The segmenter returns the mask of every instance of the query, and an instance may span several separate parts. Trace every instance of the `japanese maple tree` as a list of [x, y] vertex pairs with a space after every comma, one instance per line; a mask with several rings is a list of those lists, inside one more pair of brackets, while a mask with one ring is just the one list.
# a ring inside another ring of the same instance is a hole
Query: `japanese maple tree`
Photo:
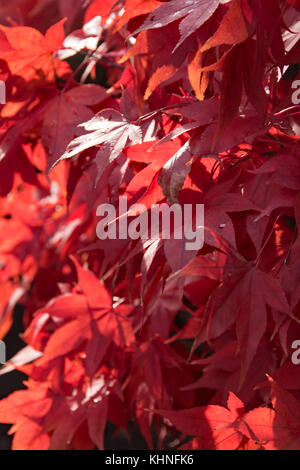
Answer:
[[[16, 307], [22, 307], [23, 348], [0, 369], [0, 376], [16, 369], [26, 374], [25, 387], [0, 400], [0, 422], [11, 424], [12, 449], [105, 449], [108, 427], [115, 436], [121, 431], [140, 433], [149, 449], [229, 450], [300, 449], [300, 385], [298, 361], [292, 361], [293, 343], [300, 338], [300, 0], [64, 0], [21, 0], [0, 2], [0, 79], [7, 97], [0, 107], [0, 337], [4, 342], [16, 318]], [[204, 246], [188, 252], [181, 238], [101, 239], [97, 238], [97, 208], [101, 203], [117, 207], [120, 196], [128, 198], [128, 216], [133, 220], [132, 206], [143, 203], [150, 215], [152, 204], [204, 204]]]

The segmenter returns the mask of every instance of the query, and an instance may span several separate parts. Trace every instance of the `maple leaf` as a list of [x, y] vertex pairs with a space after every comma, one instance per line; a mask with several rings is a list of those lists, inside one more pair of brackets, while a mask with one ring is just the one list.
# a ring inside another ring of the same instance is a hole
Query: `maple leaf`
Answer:
[[[82, 268], [78, 262], [74, 259], [75, 264], [78, 275], [78, 283], [83, 292], [84, 296], [69, 296], [60, 298], [51, 306], [50, 311], [53, 316], [69, 320], [62, 326], [50, 337], [48, 342], [44, 351], [43, 359], [48, 361], [60, 356], [68, 354], [85, 344], [87, 340], [86, 349], [87, 358], [86, 363], [87, 372], [92, 375], [98, 368], [106, 352], [112, 341], [117, 345], [126, 345], [129, 347], [134, 340], [134, 336], [131, 328], [130, 321], [126, 316], [131, 310], [130, 308], [124, 311], [121, 306], [114, 309], [112, 305], [112, 301], [111, 297], [106, 289], [92, 273]], [[68, 308], [64, 308], [63, 305], [68, 305]]]
[[0, 26], [0, 29], [5, 35], [7, 42], [2, 45], [5, 47], [0, 48], [1, 56], [8, 62], [10, 70], [13, 74], [25, 76], [28, 79], [33, 78], [36, 73], [40, 70], [48, 69], [53, 66], [51, 54], [59, 49], [64, 39], [64, 31], [63, 26], [66, 20], [64, 19], [49, 28], [44, 36], [37, 30], [26, 26], [10, 27]]
[[43, 143], [48, 153], [47, 171], [54, 166], [60, 159], [70, 142], [78, 131], [77, 127], [81, 124], [83, 120], [89, 120], [93, 118], [93, 113], [87, 106], [96, 105], [107, 98], [106, 90], [99, 86], [91, 85], [83, 85], [60, 94], [52, 100], [46, 113], [41, 134]]
[[235, 192], [229, 192], [234, 183], [235, 179], [234, 178], [224, 182], [219, 182], [216, 186], [209, 189], [205, 194], [202, 201], [206, 208], [205, 219], [205, 228], [206, 226], [205, 239], [206, 243], [212, 244], [214, 246], [219, 246], [219, 238], [223, 239], [225, 238], [234, 248], [236, 245], [235, 236], [232, 221], [227, 213], [230, 212], [256, 210], [256, 206], [243, 195]]
[[[107, 418], [109, 392], [103, 378], [99, 378], [92, 381], [85, 391], [80, 390], [80, 397], [72, 398], [68, 400], [60, 400], [55, 397], [57, 409], [53, 410], [52, 417], [50, 414], [48, 422], [46, 417], [45, 427], [52, 432], [50, 444], [50, 450], [64, 450], [72, 448], [71, 444], [75, 447], [75, 437], [81, 426], [87, 424], [86, 429], [89, 439], [97, 445], [99, 449], [103, 449], [104, 432]], [[91, 448], [95, 447], [92, 444]]]
[[220, 450], [237, 449], [243, 437], [242, 433], [240, 433], [237, 427], [237, 423], [241, 417], [245, 414], [244, 404], [231, 392], [228, 397], [227, 408], [216, 405], [210, 405], [183, 410], [175, 411], [167, 411], [155, 410], [156, 413], [166, 418], [179, 430], [183, 433], [192, 436], [197, 436], [197, 440], [198, 444], [202, 450]]
[[5, 399], [0, 402], [0, 420], [4, 423], [16, 423], [12, 448], [15, 450], [31, 450], [38, 449], [45, 450], [49, 448], [49, 443], [50, 439], [48, 434], [43, 429], [40, 419], [50, 410], [52, 403], [51, 398], [47, 396], [47, 391], [44, 387], [39, 389], [36, 387], [32, 390], [22, 390], [15, 392]]
[[162, 4], [157, 0], [125, 0], [124, 8], [124, 12], [116, 25], [116, 29], [118, 29], [125, 25], [129, 20], [135, 17], [140, 15], [144, 15], [149, 13], [156, 7], [160, 6]]
[[247, 26], [243, 14], [241, 2], [240, 0], [235, 0], [230, 3], [229, 8], [224, 17], [218, 29], [214, 35], [209, 38], [201, 48], [201, 53], [213, 47], [218, 46], [222, 44], [227, 44], [231, 45], [240, 43], [247, 39], [248, 33]]
[[[193, 363], [202, 367], [202, 376], [196, 382], [184, 387], [184, 391], [201, 389], [206, 388], [218, 390], [216, 398], [217, 402], [223, 402], [226, 398], [229, 392], [233, 390], [234, 392], [239, 394], [240, 398], [245, 403], [250, 403], [255, 398], [256, 394], [255, 388], [257, 384], [265, 379], [266, 370], [270, 370], [275, 366], [271, 351], [267, 341], [263, 339], [260, 344], [248, 372], [246, 381], [240, 387], [240, 366], [241, 360], [239, 352], [239, 346], [237, 341], [230, 343], [224, 342], [222, 348], [215, 346], [215, 352], [209, 358], [197, 359]], [[189, 337], [194, 336], [194, 330], [196, 326], [199, 331], [199, 319], [198, 322], [192, 320], [190, 326], [186, 328], [186, 335]]]
[[9, 152], [16, 144], [20, 142], [20, 138], [24, 132], [28, 131], [38, 124], [43, 118], [48, 108], [48, 99], [39, 104], [35, 107], [34, 111], [31, 112], [29, 116], [24, 117], [17, 121], [14, 126], [10, 127], [1, 140], [0, 149], [0, 162], [7, 156]]
[[96, 162], [98, 170], [98, 176], [99, 178], [107, 165], [115, 160], [126, 146], [134, 145], [142, 142], [142, 132], [140, 127], [127, 121], [127, 120], [120, 112], [113, 109], [107, 109], [100, 112], [90, 120], [80, 126], [91, 133], [78, 137], [71, 142], [64, 153], [55, 163], [55, 165], [61, 161], [76, 155], [81, 152], [95, 146], [102, 144], [96, 155]]
[[267, 326], [267, 305], [279, 312], [289, 316], [293, 316], [285, 295], [279, 281], [268, 274], [254, 267], [250, 266], [243, 271], [242, 264], [240, 268], [242, 274], [235, 273], [235, 282], [229, 291], [224, 287], [220, 287], [216, 293], [216, 303], [214, 306], [215, 313], [209, 325], [209, 337], [214, 338], [219, 336], [236, 322], [236, 332], [240, 347], [242, 362], [240, 381], [240, 386], [244, 381], [247, 373]]
[[146, 19], [143, 25], [132, 34], [136, 34], [147, 29], [157, 29], [177, 20], [181, 19], [179, 27], [181, 38], [179, 42], [177, 43], [176, 48], [190, 35], [203, 25], [213, 14], [221, 3], [227, 3], [228, 0], [186, 0], [179, 2], [176, 0], [172, 0], [164, 4], [155, 9]]
[[[291, 101], [299, 76], [299, 0], [253, 2], [244, 0], [123, 0], [88, 0], [16, 0], [18, 11], [6, 1], [0, 8], [0, 82], [8, 102], [0, 104], [0, 176], [0, 336], [10, 346], [15, 316], [24, 310], [22, 339], [28, 344], [0, 369], [1, 382], [13, 368], [29, 376], [23, 389], [0, 401], [0, 422], [12, 424], [12, 449], [104, 449], [104, 434], [113, 439], [107, 419], [119, 430], [126, 430], [133, 420], [149, 447], [168, 448], [171, 424], [191, 439], [178, 449], [258, 450], [300, 448], [297, 366], [291, 360], [300, 330], [299, 290], [300, 224], [299, 106]], [[144, 204], [150, 217], [153, 205], [165, 201], [204, 206], [204, 245], [198, 250], [185, 250], [185, 239], [161, 239], [162, 232], [143, 240], [96, 240], [97, 206], [108, 203], [117, 207], [118, 197], [125, 195], [130, 205], [126, 217], [137, 216], [130, 211], [136, 202]]]
[[292, 394], [280, 387], [276, 381], [269, 377], [271, 385], [271, 399], [273, 408], [259, 408], [248, 412], [242, 420], [240, 429], [245, 434], [263, 443], [265, 449], [276, 450], [294, 450], [299, 449], [300, 432], [299, 425], [300, 402]]
[[[178, 199], [178, 195], [183, 185], [185, 178], [190, 171], [193, 158], [192, 139], [188, 139], [174, 155], [164, 165], [160, 173], [158, 181], [162, 188], [163, 192], [170, 204], [175, 203]], [[200, 103], [192, 103], [173, 110], [173, 111], [178, 112], [184, 116], [196, 120], [193, 122], [187, 123], [172, 131], [160, 140], [156, 145], [159, 146], [171, 140], [177, 139], [180, 135], [214, 121], [218, 113], [216, 100], [214, 98]]]
[[[132, 48], [125, 54], [119, 62], [122, 64], [134, 56], [137, 58], [140, 57], [147, 62], [144, 67], [151, 69], [150, 78], [148, 82], [146, 90], [144, 92], [144, 98], [146, 101], [150, 97], [157, 86], [173, 76], [179, 68], [179, 64], [183, 62], [185, 58], [185, 55], [182, 50], [172, 55], [172, 43], [164, 44], [156, 33], [157, 32], [149, 30], [151, 31], [145, 31], [140, 34]], [[168, 35], [172, 33], [174, 32], [170, 26], [164, 27], [164, 34]]]
[[192, 157], [189, 139], [173, 156], [164, 166], [158, 178], [158, 182], [162, 188], [163, 192], [167, 199], [170, 205], [178, 201], [178, 194], [182, 187], [186, 177], [190, 170], [190, 166]]
[[102, 23], [104, 26], [108, 19], [111, 19], [113, 22], [115, 10], [117, 10], [120, 5], [116, 4], [117, 3], [113, 0], [106, 0], [103, 4], [102, 0], [94, 0], [89, 6], [85, 14], [85, 21], [90, 21], [94, 19], [95, 17], [100, 16], [102, 21]]

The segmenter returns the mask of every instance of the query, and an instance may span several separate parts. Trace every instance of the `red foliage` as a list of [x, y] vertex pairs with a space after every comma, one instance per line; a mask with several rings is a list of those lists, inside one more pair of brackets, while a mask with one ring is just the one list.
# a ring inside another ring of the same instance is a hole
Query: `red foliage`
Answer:
[[[27, 374], [26, 389], [16, 391], [0, 402], [0, 422], [13, 424], [13, 449], [103, 449], [105, 425], [110, 421], [117, 432], [135, 422], [149, 447], [163, 448], [206, 449], [300, 449], [300, 386], [298, 366], [291, 361], [293, 341], [300, 339], [300, 204], [299, 91], [300, 77], [299, 0], [171, 0], [167, 1], [147, 0], [97, 1], [20, 0], [0, 3], [0, 79], [6, 85], [6, 103], [0, 106], [0, 338], [4, 339], [12, 324], [15, 304], [22, 304], [25, 348], [10, 364]], [[136, 201], [150, 207], [154, 203], [204, 204], [205, 244], [200, 250], [186, 251], [184, 239], [99, 240], [96, 234], [98, 204], [110, 203], [117, 207], [120, 196], [127, 196], [129, 209]]]

